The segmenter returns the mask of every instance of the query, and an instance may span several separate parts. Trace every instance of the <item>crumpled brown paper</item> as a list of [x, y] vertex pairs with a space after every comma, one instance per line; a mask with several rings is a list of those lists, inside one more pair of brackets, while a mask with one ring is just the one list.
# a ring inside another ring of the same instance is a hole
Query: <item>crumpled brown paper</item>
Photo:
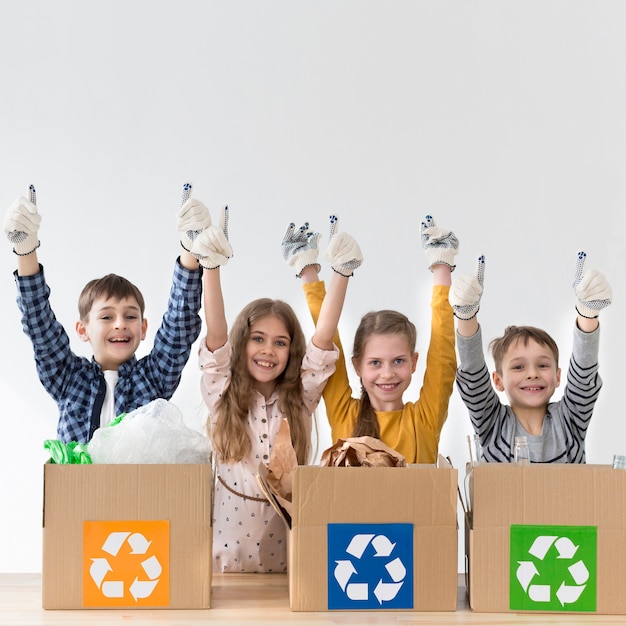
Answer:
[[[283, 419], [273, 445], [272, 453], [267, 467], [261, 462], [258, 468], [257, 480], [263, 493], [280, 516], [291, 528], [293, 473], [298, 464], [296, 454], [292, 444], [288, 421]], [[320, 466], [338, 466], [351, 467], [355, 466], [378, 467], [406, 467], [407, 463], [403, 456], [376, 438], [364, 436], [352, 438], [340, 439], [323, 453], [320, 460]]]
[[263, 463], [259, 464], [257, 479], [264, 493], [275, 509], [277, 503], [281, 509], [283, 517], [291, 518], [293, 473], [298, 464], [296, 453], [292, 444], [288, 420], [283, 418], [273, 445], [268, 468]]
[[367, 436], [342, 439], [338, 439], [335, 444], [323, 452], [320, 462], [320, 466], [340, 466], [349, 467], [356, 466], [379, 467], [407, 467], [406, 459], [399, 453], [385, 444], [381, 440]]

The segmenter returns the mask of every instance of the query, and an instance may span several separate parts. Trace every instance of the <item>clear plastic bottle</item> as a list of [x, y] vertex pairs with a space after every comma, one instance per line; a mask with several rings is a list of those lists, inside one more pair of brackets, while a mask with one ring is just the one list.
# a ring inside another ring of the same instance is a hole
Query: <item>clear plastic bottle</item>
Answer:
[[469, 445], [470, 463], [471, 467], [474, 467], [482, 462], [482, 447], [479, 438], [477, 434], [467, 435], [468, 445]]
[[614, 454], [612, 467], [618, 469], [626, 469], [626, 456], [622, 455], [615, 455]]
[[482, 449], [478, 435], [474, 434], [467, 437], [469, 448], [470, 461], [468, 470], [464, 482], [467, 511], [471, 520], [471, 515], [473, 507], [473, 468], [482, 463]]
[[530, 458], [528, 442], [526, 436], [515, 436], [514, 459], [514, 464], [521, 466], [530, 466]]

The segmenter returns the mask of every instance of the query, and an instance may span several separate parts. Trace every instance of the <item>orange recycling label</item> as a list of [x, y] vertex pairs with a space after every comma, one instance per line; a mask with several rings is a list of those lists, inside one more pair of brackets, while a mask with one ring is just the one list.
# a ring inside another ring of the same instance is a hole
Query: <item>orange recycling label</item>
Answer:
[[169, 606], [169, 571], [170, 565], [169, 520], [140, 520], [116, 521], [83, 521], [83, 607], [116, 607]]

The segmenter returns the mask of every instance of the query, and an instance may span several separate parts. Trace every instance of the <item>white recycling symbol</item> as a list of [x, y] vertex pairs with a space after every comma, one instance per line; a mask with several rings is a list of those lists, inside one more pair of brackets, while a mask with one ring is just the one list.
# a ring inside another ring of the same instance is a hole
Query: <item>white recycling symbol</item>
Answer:
[[[370, 584], [361, 582], [350, 582], [351, 577], [358, 572], [350, 559], [335, 561], [334, 577], [342, 590], [350, 600], [369, 600]], [[385, 568], [392, 582], [384, 582], [381, 577], [372, 591], [380, 604], [393, 600], [398, 593], [406, 576], [406, 569], [400, 558], [396, 557], [386, 563]], [[374, 558], [390, 558], [396, 545], [383, 535], [367, 534], [357, 534], [352, 539], [346, 550], [348, 554], [360, 560], [370, 542], [374, 550]]]
[[[589, 576], [589, 572], [585, 564], [581, 559], [569, 565], [567, 569], [574, 584], [567, 584], [564, 579], [554, 593], [562, 606], [576, 602], [580, 597], [586, 586]], [[529, 554], [542, 561], [553, 544], [558, 554], [557, 559], [570, 560], [574, 559], [579, 546], [575, 545], [568, 537], [542, 535], [535, 538], [534, 542], [529, 550]], [[536, 602], [549, 602], [551, 598], [551, 586], [543, 584], [532, 584], [532, 580], [539, 572], [533, 561], [518, 561], [518, 568], [516, 574], [518, 580], [530, 599]]]
[[[104, 580], [109, 571], [114, 571], [106, 557], [91, 558], [90, 576], [105, 597], [112, 598], [124, 598], [124, 580]], [[162, 571], [162, 567], [156, 556], [149, 556], [139, 563], [147, 578], [141, 581], [137, 575], [129, 587], [129, 591], [135, 600], [146, 598], [150, 595], [158, 583]], [[142, 555], [146, 554], [151, 544], [141, 533], [121, 532], [111, 532], [102, 546], [102, 550], [114, 557], [118, 554], [125, 541], [127, 541], [131, 549], [131, 554]]]

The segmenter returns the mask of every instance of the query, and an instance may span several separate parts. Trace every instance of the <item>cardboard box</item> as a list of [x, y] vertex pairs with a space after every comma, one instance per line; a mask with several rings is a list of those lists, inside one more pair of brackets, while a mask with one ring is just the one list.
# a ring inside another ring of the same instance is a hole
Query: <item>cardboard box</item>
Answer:
[[149, 608], [203, 609], [210, 608], [212, 560], [211, 495], [211, 469], [209, 464], [151, 465], [60, 465], [45, 463], [44, 469], [42, 603], [44, 609], [124, 608], [142, 609]]
[[296, 469], [293, 480], [292, 526], [289, 538], [289, 577], [290, 609], [296, 611], [365, 610], [455, 611], [457, 603], [458, 572], [457, 470], [426, 465], [416, 465], [407, 467], [325, 467], [301, 466]]
[[480, 612], [513, 612], [522, 611], [626, 614], [626, 471], [616, 470], [610, 466], [549, 464], [520, 467], [510, 464], [484, 464], [473, 469], [474, 502], [472, 523], [467, 525], [468, 596], [471, 609]]

